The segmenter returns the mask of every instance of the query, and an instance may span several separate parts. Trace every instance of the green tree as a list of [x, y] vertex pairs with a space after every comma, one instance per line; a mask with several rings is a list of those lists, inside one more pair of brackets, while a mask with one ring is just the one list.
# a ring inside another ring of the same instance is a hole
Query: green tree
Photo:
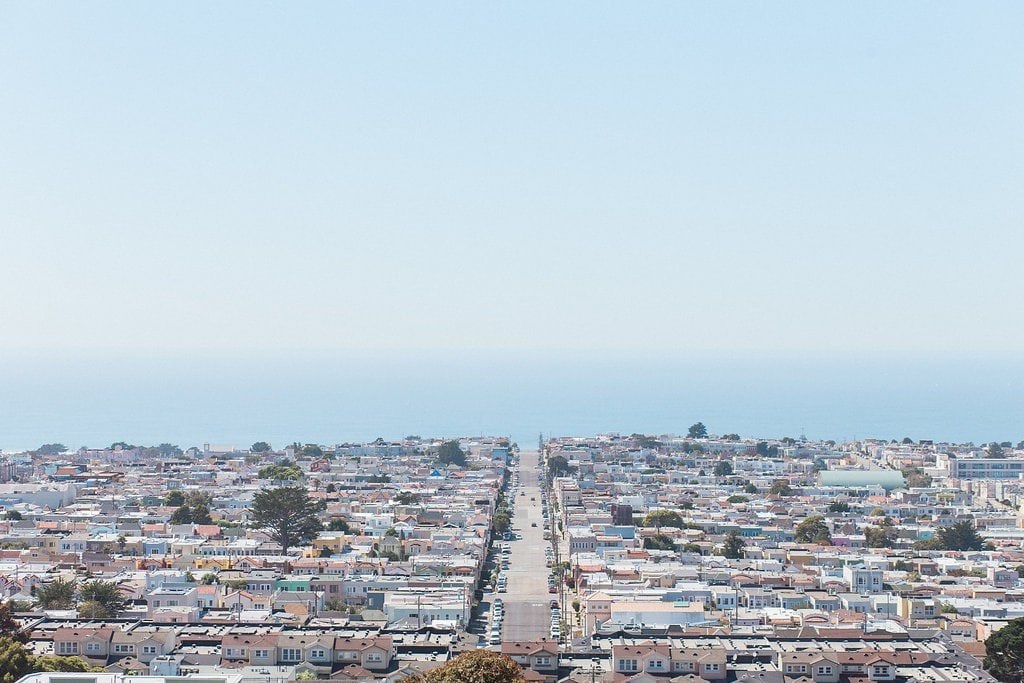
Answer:
[[569, 464], [568, 460], [563, 455], [552, 455], [547, 458], [547, 466], [549, 477], [563, 477], [568, 476], [573, 473], [573, 469]]
[[172, 507], [181, 507], [185, 502], [185, 494], [180, 490], [170, 490], [164, 497], [163, 501], [165, 506]]
[[910, 488], [926, 488], [932, 485], [932, 477], [924, 472], [921, 468], [915, 467], [901, 469], [901, 473], [904, 478], [906, 486]]
[[287, 466], [279, 465], [268, 465], [258, 470], [257, 477], [260, 479], [279, 481], [285, 481], [289, 480], [296, 481], [301, 480], [304, 476], [302, 471], [299, 467], [292, 465]]
[[689, 427], [688, 432], [688, 438], [695, 439], [700, 439], [707, 438], [708, 434], [706, 426], [701, 422], [697, 422]]
[[65, 610], [74, 608], [75, 601], [76, 583], [72, 581], [66, 581], [62, 577], [36, 588], [35, 597], [40, 607], [46, 610]]
[[793, 490], [788, 481], [781, 479], [773, 481], [769, 493], [776, 496], [785, 497], [789, 496], [793, 494]]
[[401, 491], [394, 498], [395, 503], [401, 505], [411, 505], [419, 503], [421, 499], [419, 495], [410, 491]]
[[827, 510], [831, 513], [838, 513], [843, 514], [849, 512], [850, 508], [849, 504], [845, 501], [839, 500], [833, 500], [829, 505]]
[[4, 634], [20, 642], [24, 643], [28, 641], [28, 635], [24, 630], [21, 624], [13, 617], [11, 607], [7, 604], [0, 604], [0, 633]]
[[33, 672], [72, 672], [76, 673], [89, 672], [101, 672], [105, 670], [101, 667], [94, 667], [81, 657], [73, 656], [42, 655], [31, 658], [31, 667]]
[[108, 616], [114, 616], [125, 608], [127, 601], [118, 589], [118, 585], [114, 582], [94, 580], [83, 583], [79, 590], [79, 598], [83, 603], [94, 602], [106, 610]]
[[743, 553], [746, 544], [737, 531], [734, 530], [727, 533], [723, 545], [722, 555], [728, 559], [742, 559]]
[[171, 516], [170, 521], [171, 524], [189, 524], [193, 523], [193, 519], [191, 509], [186, 503], [177, 508]]
[[672, 510], [662, 509], [650, 511], [643, 519], [643, 526], [648, 527], [654, 527], [659, 530], [662, 527], [668, 527], [683, 528], [683, 520], [679, 513]]
[[58, 455], [67, 451], [68, 449], [64, 444], [58, 443], [50, 443], [46, 444], [43, 444], [34, 451], [40, 455], [51, 456]]
[[414, 674], [401, 679], [401, 683], [525, 683], [525, 678], [519, 665], [508, 656], [489, 650], [481, 649], [465, 652], [439, 667], [424, 674]]
[[252, 444], [250, 448], [250, 453], [263, 453], [270, 452], [272, 449], [269, 443], [264, 441], [259, 441]]
[[255, 528], [264, 529], [272, 539], [282, 546], [283, 554], [287, 554], [289, 548], [298, 543], [307, 543], [323, 528], [318, 516], [326, 507], [325, 503], [311, 499], [306, 489], [299, 486], [287, 486], [273, 489], [263, 489], [255, 494], [250, 511], [250, 522]]
[[20, 521], [23, 519], [23, 515], [19, 511], [11, 509], [6, 511], [4, 515], [4, 519], [10, 521]]
[[492, 522], [495, 533], [502, 534], [510, 528], [511, 522], [510, 515], [504, 511], [498, 511], [493, 515]]
[[894, 547], [897, 537], [896, 529], [891, 526], [869, 526], [864, 530], [866, 546], [870, 548], [890, 548]]
[[177, 445], [168, 443], [162, 443], [155, 447], [155, 449], [160, 457], [176, 457], [182, 455], [183, 453], [182, 449]]
[[670, 537], [663, 534], [657, 534], [654, 536], [644, 538], [643, 545], [644, 549], [665, 550], [676, 551], [676, 544]]
[[731, 504], [744, 503], [749, 502], [749, 497], [742, 495], [732, 495], [727, 498], [727, 502]]
[[1001, 458], [1005, 457], [1005, 452], [1004, 454], [1003, 448], [1000, 443], [992, 442], [988, 444], [986, 449], [989, 457], [994, 458]]
[[730, 476], [734, 473], [733, 467], [731, 463], [725, 460], [720, 460], [715, 466], [714, 471], [714, 475], [719, 477]]
[[350, 527], [347, 521], [339, 518], [335, 518], [330, 520], [327, 526], [327, 531], [334, 531], [346, 533], [349, 533]]
[[984, 668], [994, 677], [1004, 683], [1021, 683], [1024, 678], [1024, 618], [1018, 618], [1010, 621], [1000, 629], [991, 635], [985, 642], [986, 655], [984, 659]]
[[972, 522], [964, 520], [947, 527], [941, 527], [938, 531], [937, 537], [939, 547], [934, 549], [957, 551], [978, 551], [986, 549], [986, 543], [980, 535]]
[[813, 515], [808, 517], [798, 524], [795, 530], [795, 540], [800, 543], [806, 543], [810, 542], [828, 545], [831, 543], [831, 534], [823, 515]]
[[759, 491], [757, 486], [752, 483], [747, 483], [744, 487], [744, 492], [750, 494], [757, 494]]
[[28, 651], [22, 643], [12, 638], [3, 632], [0, 636], [0, 683], [14, 683], [32, 671], [33, 661]]
[[438, 449], [437, 458], [437, 463], [442, 466], [453, 465], [463, 467], [466, 463], [466, 455], [456, 440], [450, 440], [442, 443]]
[[740, 435], [735, 433], [730, 433], [722, 436], [722, 440], [727, 441], [735, 442], [740, 440]]

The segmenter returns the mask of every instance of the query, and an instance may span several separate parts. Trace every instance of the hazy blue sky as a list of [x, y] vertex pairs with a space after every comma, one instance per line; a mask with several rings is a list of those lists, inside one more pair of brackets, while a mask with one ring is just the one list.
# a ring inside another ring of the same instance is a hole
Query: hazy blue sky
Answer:
[[426, 348], [1022, 351], [1024, 283], [1024, 4], [1018, 3], [321, 3], [4, 3], [0, 15], [0, 348]]

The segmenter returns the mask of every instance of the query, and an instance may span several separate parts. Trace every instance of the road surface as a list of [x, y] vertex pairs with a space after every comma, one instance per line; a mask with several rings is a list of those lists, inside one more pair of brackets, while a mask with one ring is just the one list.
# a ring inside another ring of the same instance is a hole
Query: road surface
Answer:
[[537, 467], [539, 456], [538, 451], [520, 451], [519, 486], [515, 493], [513, 530], [522, 537], [511, 542], [510, 567], [505, 572], [508, 577], [508, 588], [506, 593], [498, 595], [503, 598], [506, 614], [502, 631], [503, 642], [516, 642], [550, 638], [550, 600], [557, 596], [548, 592], [547, 577], [550, 571], [545, 565], [545, 547], [550, 543], [543, 538], [542, 498]]

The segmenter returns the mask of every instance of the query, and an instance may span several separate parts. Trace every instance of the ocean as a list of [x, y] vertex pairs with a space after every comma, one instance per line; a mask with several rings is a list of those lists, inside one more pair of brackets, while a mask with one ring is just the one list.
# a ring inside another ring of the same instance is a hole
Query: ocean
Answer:
[[205, 352], [0, 352], [0, 447], [9, 452], [58, 441], [71, 448], [104, 446], [119, 440], [146, 445], [168, 442], [185, 447], [207, 443], [245, 447], [259, 439], [278, 447], [295, 441], [323, 443], [422, 436], [509, 435], [522, 446], [535, 446], [539, 435], [591, 435], [602, 432], [685, 433], [688, 425], [701, 420], [712, 433], [768, 438], [787, 436], [843, 440], [867, 437], [983, 443], [1024, 440], [1024, 359], [1006, 356], [939, 356], [819, 354], [558, 352]]

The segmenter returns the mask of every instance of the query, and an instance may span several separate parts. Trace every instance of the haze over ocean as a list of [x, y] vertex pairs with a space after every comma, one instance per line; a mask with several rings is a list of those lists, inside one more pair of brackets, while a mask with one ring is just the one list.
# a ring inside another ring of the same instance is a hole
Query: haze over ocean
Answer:
[[645, 355], [636, 353], [504, 352], [249, 352], [77, 353], [51, 351], [6, 353], [0, 361], [0, 449], [31, 449], [47, 441], [95, 448], [120, 440], [143, 444], [171, 442], [184, 447], [206, 443], [246, 446], [259, 439], [280, 447], [295, 440], [325, 443], [420, 436], [510, 435], [523, 446], [535, 444], [539, 432], [549, 435], [588, 435], [600, 432], [684, 433], [691, 423], [702, 420], [712, 432], [762, 437], [799, 436], [840, 440], [858, 437], [903, 438], [982, 442], [1024, 439], [1024, 360], [1003, 356], [936, 355], [916, 358], [895, 355], [707, 353]]

